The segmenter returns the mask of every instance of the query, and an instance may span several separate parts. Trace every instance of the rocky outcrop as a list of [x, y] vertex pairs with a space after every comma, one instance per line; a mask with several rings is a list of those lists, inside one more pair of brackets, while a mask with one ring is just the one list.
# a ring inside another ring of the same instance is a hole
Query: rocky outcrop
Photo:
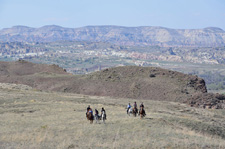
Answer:
[[210, 109], [225, 109], [225, 95], [220, 94], [206, 93], [200, 93], [193, 95], [191, 98], [187, 99], [184, 103], [186, 103], [193, 107], [203, 108]]
[[192, 76], [188, 81], [187, 85], [188, 87], [192, 87], [198, 91], [202, 91], [200, 92], [205, 93], [207, 92], [205, 81], [201, 78], [196, 77], [198, 76]]
[[225, 33], [222, 29], [213, 27], [201, 29], [173, 29], [162, 27], [133, 27], [111, 26], [90, 26], [78, 28], [65, 28], [58, 26], [53, 25], [51, 26], [46, 26], [39, 28], [33, 28], [22, 26], [17, 26], [0, 30], [0, 41], [8, 42], [15, 41], [38, 42], [48, 42], [62, 40], [92, 41], [93, 42], [108, 42], [117, 44], [122, 45], [149, 45], [170, 46], [184, 46], [213, 47], [217, 46], [217, 47], [225, 45]]

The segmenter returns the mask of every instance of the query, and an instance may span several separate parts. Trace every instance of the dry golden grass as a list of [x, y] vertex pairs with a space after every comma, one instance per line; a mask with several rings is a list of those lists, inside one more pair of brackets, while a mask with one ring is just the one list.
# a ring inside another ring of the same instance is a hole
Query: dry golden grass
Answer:
[[[14, 148], [18, 149], [43, 148], [59, 148], [57, 149], [67, 148], [155, 148], [225, 148], [225, 136], [223, 136], [225, 123], [225, 110], [207, 110], [191, 108], [183, 104], [171, 102], [163, 102], [142, 100], [146, 108], [147, 116], [141, 120], [140, 117], [127, 116], [125, 107], [128, 102], [132, 103], [135, 101], [130, 99], [90, 96], [73, 94], [40, 92], [29, 90], [0, 89], [0, 148]], [[86, 119], [85, 114], [87, 105], [91, 105], [92, 109], [104, 107], [106, 109], [107, 117], [106, 125], [102, 123], [98, 124], [95, 123], [91, 124]], [[137, 101], [138, 105], [142, 101]]]

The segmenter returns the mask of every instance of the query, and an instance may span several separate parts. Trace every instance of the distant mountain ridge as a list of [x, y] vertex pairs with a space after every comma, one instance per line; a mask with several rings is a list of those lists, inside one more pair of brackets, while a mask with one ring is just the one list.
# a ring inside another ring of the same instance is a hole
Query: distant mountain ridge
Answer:
[[131, 45], [148, 46], [152, 45], [165, 46], [185, 46], [202, 47], [206, 47], [225, 46], [225, 31], [219, 28], [215, 27], [211, 27], [200, 29], [173, 29], [162, 27], [147, 26], [135, 27], [111, 26], [89, 26], [78, 28], [65, 28], [60, 26], [52, 25], [37, 28], [33, 28], [24, 26], [15, 26], [11, 28], [7, 28], [0, 30], [0, 41], [5, 42], [12, 42], [16, 41], [25, 42], [49, 42], [63, 40], [89, 41], [96, 42], [108, 42], [120, 45]]

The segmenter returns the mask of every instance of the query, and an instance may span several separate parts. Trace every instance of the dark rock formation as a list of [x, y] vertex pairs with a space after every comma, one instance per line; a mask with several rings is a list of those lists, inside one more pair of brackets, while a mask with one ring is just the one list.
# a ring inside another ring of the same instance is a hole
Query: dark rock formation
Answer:
[[194, 95], [192, 95], [194, 96], [188, 99], [183, 103], [186, 103], [190, 105], [190, 106], [202, 108], [213, 109], [225, 109], [225, 95], [220, 94], [206, 93], [199, 93]]

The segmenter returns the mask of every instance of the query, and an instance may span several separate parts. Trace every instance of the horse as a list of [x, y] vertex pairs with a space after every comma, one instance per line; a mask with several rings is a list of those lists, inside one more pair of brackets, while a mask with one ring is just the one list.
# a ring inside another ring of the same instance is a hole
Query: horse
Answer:
[[133, 112], [132, 108], [129, 108], [128, 113], [127, 113], [130, 117], [130, 114], [134, 113]]
[[105, 123], [106, 117], [105, 111], [102, 111], [101, 118], [103, 123]]
[[94, 119], [94, 117], [90, 109], [87, 113], [86, 118], [87, 116], [87, 120], [90, 120], [90, 124], [92, 124]]
[[95, 114], [95, 119], [97, 124], [99, 121], [100, 119], [101, 121], [101, 116]]
[[133, 116], [137, 117], [136, 116], [138, 112], [138, 109], [137, 108], [133, 108]]
[[140, 107], [140, 109], [139, 113], [141, 120], [146, 114], [145, 113], [145, 109], [144, 111], [143, 107]]

